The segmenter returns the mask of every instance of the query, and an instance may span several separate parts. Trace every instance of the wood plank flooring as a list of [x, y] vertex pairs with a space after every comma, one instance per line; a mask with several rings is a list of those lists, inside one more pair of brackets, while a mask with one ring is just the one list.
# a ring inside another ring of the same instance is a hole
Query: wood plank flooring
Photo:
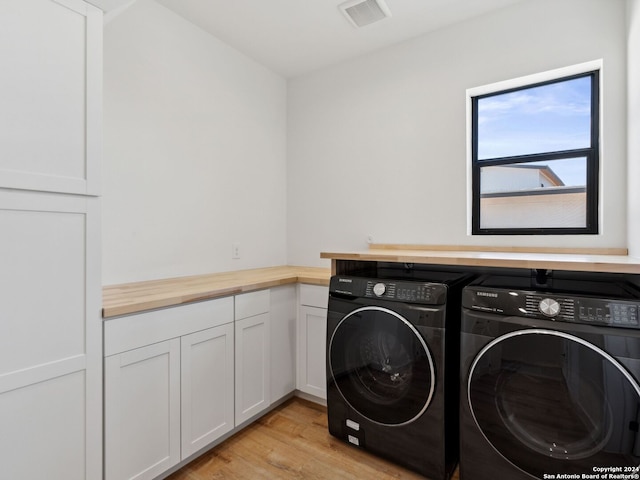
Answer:
[[[168, 477], [167, 480], [217, 480], [221, 479], [238, 480], [280, 479], [349, 480], [425, 480], [422, 476], [372, 455], [365, 451], [348, 445], [328, 434], [326, 407], [298, 398], [293, 398], [221, 444]], [[457, 471], [452, 479], [459, 480]]]

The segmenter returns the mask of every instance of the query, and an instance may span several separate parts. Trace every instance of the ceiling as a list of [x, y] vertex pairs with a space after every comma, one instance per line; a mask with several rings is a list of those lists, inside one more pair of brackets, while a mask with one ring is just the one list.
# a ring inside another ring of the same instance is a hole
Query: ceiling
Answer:
[[293, 77], [424, 34], [437, 29], [520, 2], [525, 0], [385, 0], [392, 16], [373, 24], [359, 28], [352, 26], [337, 6], [345, 0], [156, 0], [161, 4], [272, 70], [286, 77]]

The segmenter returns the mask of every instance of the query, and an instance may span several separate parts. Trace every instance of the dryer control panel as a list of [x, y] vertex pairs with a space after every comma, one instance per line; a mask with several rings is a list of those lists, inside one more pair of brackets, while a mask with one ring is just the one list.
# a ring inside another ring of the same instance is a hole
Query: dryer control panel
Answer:
[[463, 307], [497, 314], [546, 319], [557, 321], [592, 324], [632, 328], [640, 328], [640, 301], [628, 300], [621, 299], [617, 300], [575, 295], [564, 295], [553, 293], [470, 286], [464, 289], [462, 303]]
[[385, 279], [375, 279], [346, 276], [333, 276], [330, 282], [330, 293], [332, 293], [354, 297], [377, 298], [381, 299], [416, 304], [441, 305], [446, 302], [448, 288], [446, 284], [412, 281], [401, 281]]

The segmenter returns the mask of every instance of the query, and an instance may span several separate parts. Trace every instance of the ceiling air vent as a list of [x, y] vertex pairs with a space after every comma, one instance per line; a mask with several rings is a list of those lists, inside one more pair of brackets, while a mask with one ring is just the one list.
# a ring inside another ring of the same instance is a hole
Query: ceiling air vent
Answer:
[[379, 21], [391, 16], [391, 13], [387, 6], [383, 0], [353, 0], [340, 4], [339, 7], [353, 26], [359, 28]]

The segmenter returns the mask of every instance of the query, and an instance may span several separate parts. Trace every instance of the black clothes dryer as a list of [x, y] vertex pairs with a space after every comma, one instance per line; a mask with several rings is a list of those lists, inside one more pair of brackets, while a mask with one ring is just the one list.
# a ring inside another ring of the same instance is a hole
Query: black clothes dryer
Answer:
[[549, 281], [547, 286], [532, 289], [530, 278], [490, 276], [479, 279], [463, 290], [461, 335], [460, 474], [461, 480], [517, 480], [579, 478], [639, 478], [640, 452], [640, 366], [639, 293], [633, 285], [616, 282], [589, 281], [572, 278]]
[[345, 441], [414, 470], [434, 480], [448, 479], [456, 467], [458, 452], [458, 425], [459, 323], [461, 287], [465, 277], [458, 274], [438, 272], [422, 273], [420, 279], [404, 280], [335, 276], [331, 278], [328, 311], [327, 346], [327, 396], [329, 431], [333, 435]]

